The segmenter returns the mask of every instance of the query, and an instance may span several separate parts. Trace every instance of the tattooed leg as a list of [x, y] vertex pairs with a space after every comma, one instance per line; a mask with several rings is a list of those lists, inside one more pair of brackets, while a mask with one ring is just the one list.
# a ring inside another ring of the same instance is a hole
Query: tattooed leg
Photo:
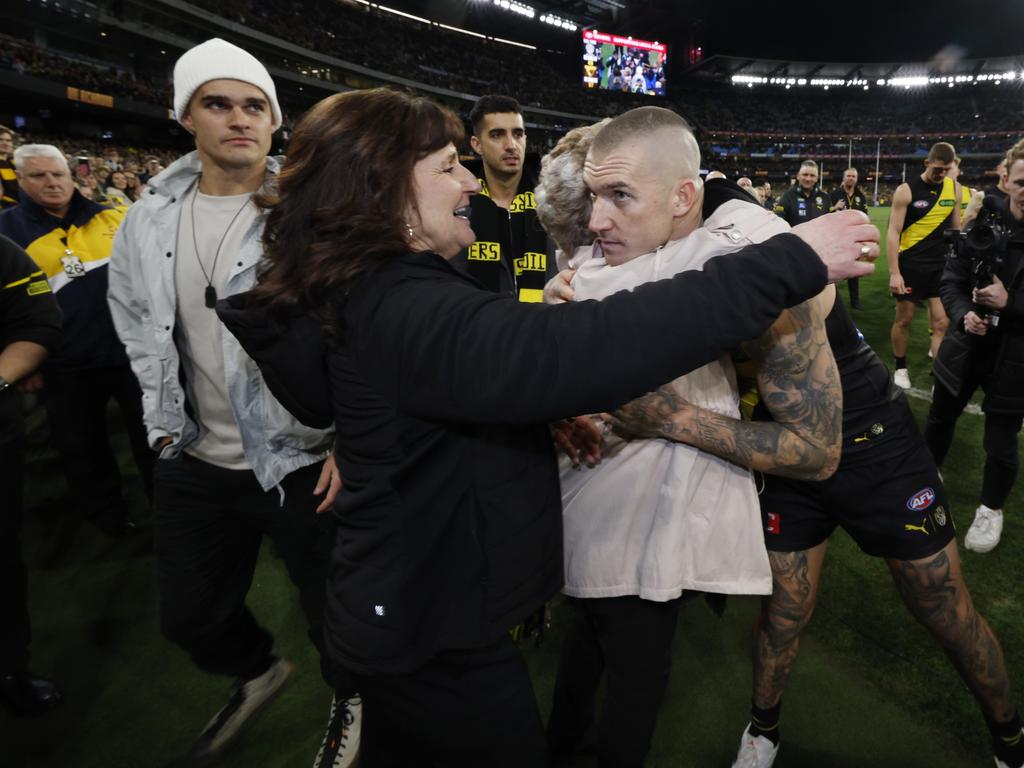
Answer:
[[768, 552], [773, 576], [773, 594], [764, 600], [755, 633], [753, 658], [754, 664], [753, 703], [758, 707], [766, 709], [773, 707], [780, 700], [798, 650], [800, 634], [810, 618], [816, 598], [827, 542], [823, 542], [811, 549], [789, 553]]
[[1013, 717], [1016, 709], [1012, 696], [1003, 653], [998, 640], [986, 621], [976, 610], [962, 575], [957, 545], [954, 539], [941, 551], [930, 557], [913, 561], [887, 560], [898, 590], [911, 612], [940, 643], [987, 716], [994, 722], [1004, 722]]

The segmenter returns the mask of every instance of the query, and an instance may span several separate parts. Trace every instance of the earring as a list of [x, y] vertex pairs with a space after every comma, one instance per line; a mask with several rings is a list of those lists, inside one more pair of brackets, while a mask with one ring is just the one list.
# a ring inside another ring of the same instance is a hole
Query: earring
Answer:
[[407, 235], [410, 240], [414, 237], [414, 233], [413, 228], [411, 225], [405, 224]]

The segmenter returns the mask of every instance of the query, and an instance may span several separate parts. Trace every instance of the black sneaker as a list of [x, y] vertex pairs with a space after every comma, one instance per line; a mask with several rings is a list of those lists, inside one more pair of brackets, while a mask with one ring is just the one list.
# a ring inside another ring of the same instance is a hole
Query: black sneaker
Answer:
[[356, 695], [340, 701], [335, 697], [332, 702], [327, 729], [322, 743], [315, 759], [314, 768], [350, 768], [355, 762], [358, 756], [360, 741], [362, 706], [360, 697]]
[[228, 702], [207, 724], [192, 749], [191, 755], [194, 760], [205, 761], [220, 755], [236, 741], [245, 725], [280, 692], [293, 670], [291, 663], [277, 658], [262, 675], [246, 682], [237, 684]]

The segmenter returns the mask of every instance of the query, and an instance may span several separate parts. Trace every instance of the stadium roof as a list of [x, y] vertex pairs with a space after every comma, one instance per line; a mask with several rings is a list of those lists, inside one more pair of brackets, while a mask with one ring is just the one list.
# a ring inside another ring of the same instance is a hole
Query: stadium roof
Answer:
[[939, 54], [930, 61], [913, 63], [903, 62], [822, 62], [776, 59], [759, 59], [719, 55], [709, 57], [688, 69], [687, 76], [699, 79], [750, 82], [761, 80], [776, 81], [793, 79], [811, 81], [862, 80], [872, 86], [880, 80], [895, 81], [925, 78], [943, 78], [966, 82], [1000, 79], [1013, 72], [1011, 79], [1024, 79], [1024, 56], [971, 59], [961, 59], [952, 51], [947, 55]]
[[[551, 13], [578, 26], [665, 42], [675, 47], [701, 45], [705, 54], [745, 55], [765, 59], [793, 58], [827, 61], [926, 61], [940, 51], [958, 48], [964, 57], [1009, 56], [1024, 53], [1019, 30], [1024, 28], [1024, 2], [1017, 0], [931, 0], [927, 3], [863, 0], [839, 7], [822, 3], [737, 3], [720, 0], [383, 0], [386, 4], [432, 19], [496, 35], [500, 34], [534, 44], [562, 49], [569, 40], [566, 29], [538, 22], [540, 17]], [[528, 20], [507, 9], [493, 8], [497, 4], [528, 6], [536, 15]]]

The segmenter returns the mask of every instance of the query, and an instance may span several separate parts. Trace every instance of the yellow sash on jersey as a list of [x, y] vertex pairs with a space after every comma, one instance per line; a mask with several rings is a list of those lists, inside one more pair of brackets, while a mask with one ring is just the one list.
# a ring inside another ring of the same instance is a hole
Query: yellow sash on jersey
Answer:
[[902, 231], [899, 246], [900, 251], [906, 251], [923, 240], [937, 229], [947, 218], [956, 204], [955, 183], [952, 178], [946, 177], [943, 181], [942, 191], [927, 213], [915, 222]]
[[969, 187], [961, 185], [961, 212], [966, 211], [972, 197], [973, 192]]

